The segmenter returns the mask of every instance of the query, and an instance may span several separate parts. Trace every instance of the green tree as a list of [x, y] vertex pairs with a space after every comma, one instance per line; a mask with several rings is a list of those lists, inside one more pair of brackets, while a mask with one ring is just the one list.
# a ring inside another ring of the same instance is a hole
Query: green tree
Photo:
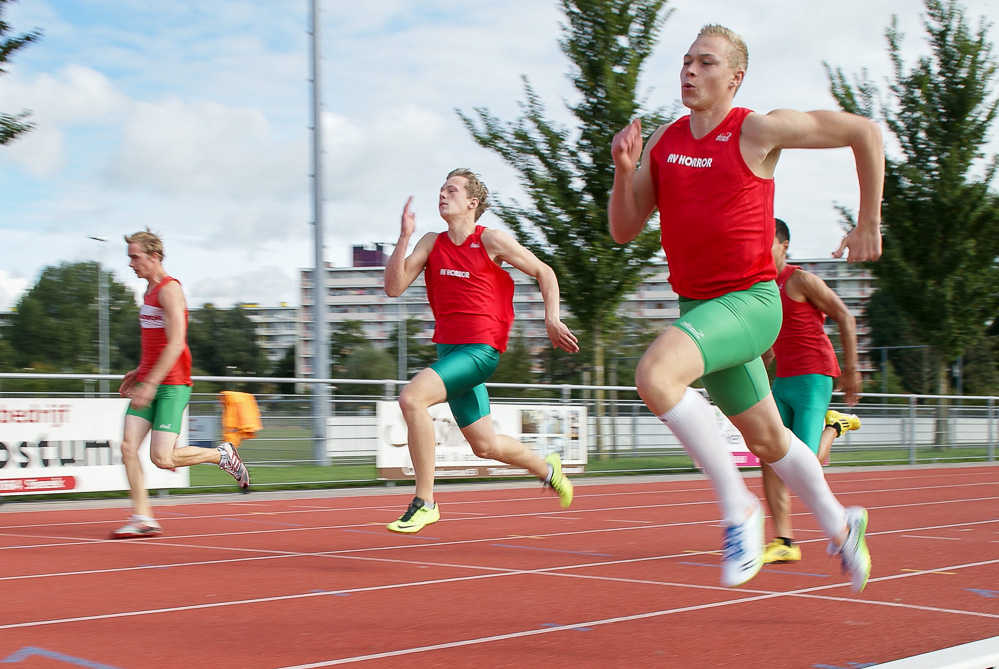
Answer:
[[[586, 380], [586, 373], [590, 368], [585, 359], [575, 354], [571, 354], [559, 349], [546, 345], [540, 352], [536, 353], [537, 363], [540, 370], [540, 378], [537, 379], [539, 383], [552, 384], [582, 384]], [[580, 331], [578, 320], [573, 317], [566, 320], [566, 324], [575, 332]]]
[[[921, 343], [919, 330], [895, 302], [890, 291], [878, 290], [871, 296], [866, 307], [867, 319], [871, 329], [871, 344], [878, 356], [870, 362], [879, 365], [879, 385], [872, 384], [867, 388], [873, 392], [882, 392], [894, 376], [900, 385], [894, 390], [888, 387], [887, 392], [899, 391], [904, 393], [927, 394], [932, 393], [934, 380], [931, 368], [936, 366], [936, 355], [928, 345]], [[887, 362], [888, 370], [881, 367], [883, 361]]]
[[968, 348], [961, 361], [961, 365], [963, 381], [963, 393], [970, 395], [994, 395], [999, 394], [999, 344], [994, 336], [986, 336]]
[[[437, 360], [436, 346], [432, 344], [419, 344], [416, 335], [420, 333], [424, 326], [422, 320], [409, 318], [405, 320], [406, 334], [406, 373], [402, 379], [406, 380], [412, 374], [428, 366]], [[392, 378], [399, 377], [398, 363], [399, 355], [399, 326], [389, 334], [388, 342], [385, 348], [386, 353], [393, 359], [397, 361], [397, 369]]]
[[[515, 383], [522, 384], [534, 382], [533, 363], [530, 351], [522, 331], [517, 330], [511, 337], [506, 351], [500, 357], [496, 372], [490, 377], [489, 382], [500, 383]], [[521, 389], [509, 388], [495, 394], [517, 397], [525, 395]]]
[[[3, 336], [13, 350], [17, 368], [33, 367], [37, 369], [82, 373], [98, 371], [99, 349], [98, 262], [78, 262], [45, 268], [36, 284], [20, 298]], [[138, 364], [140, 340], [136, 297], [127, 286], [116, 281], [112, 274], [109, 278], [109, 337], [110, 367], [112, 372], [126, 372]]]
[[982, 150], [997, 112], [997, 64], [986, 36], [989, 26], [982, 18], [975, 33], [968, 28], [960, 5], [956, 1], [925, 0], [924, 26], [932, 50], [908, 70], [901, 49], [903, 37], [894, 18], [886, 32], [893, 72], [887, 102], [865, 72], [851, 85], [842, 72], [826, 66], [833, 94], [844, 110], [873, 118], [881, 116], [900, 147], [901, 156], [887, 158], [883, 212], [884, 246], [882, 258], [871, 266], [878, 280], [878, 292], [885, 292], [904, 320], [912, 338], [934, 348], [934, 387], [940, 395], [948, 392], [951, 364], [984, 335], [985, 328], [999, 310], [999, 198], [990, 186], [999, 162], [997, 156], [986, 156]]
[[241, 306], [230, 309], [218, 309], [207, 303], [202, 308], [190, 311], [188, 329], [188, 344], [191, 350], [194, 369], [211, 376], [234, 376], [263, 375], [267, 372], [268, 364], [266, 357], [256, 340], [255, 326]]
[[[348, 378], [354, 379], [373, 380], [394, 379], [396, 375], [396, 360], [385, 351], [366, 342], [351, 353], [345, 361], [344, 375]], [[381, 395], [383, 391], [382, 386], [375, 384], [347, 384], [343, 385], [338, 384], [338, 395]]]
[[630, 386], [635, 386], [635, 372], [638, 362], [645, 351], [661, 332], [662, 328], [651, 327], [648, 323], [639, 319], [627, 317], [617, 318], [614, 324], [614, 330], [615, 334], [608, 349], [612, 362], [609, 367], [613, 367], [615, 379], [609, 379], [609, 385]]
[[519, 181], [532, 203], [526, 206], [499, 198], [494, 210], [523, 244], [554, 269], [562, 287], [562, 298], [583, 327], [581, 346], [592, 355], [591, 362], [596, 384], [604, 383], [604, 344], [608, 321], [613, 318], [620, 302], [641, 282], [642, 271], [659, 248], [658, 232], [650, 228], [629, 245], [616, 245], [609, 233], [606, 214], [614, 173], [609, 151], [614, 134], [639, 115], [645, 127], [653, 129], [665, 121], [661, 110], [643, 110], [636, 91], [642, 66], [652, 52], [660, 30], [672, 10], [664, 10], [665, 0], [560, 0], [567, 21], [559, 46], [571, 63], [571, 79], [581, 99], [567, 108], [578, 123], [576, 128], [568, 128], [547, 119], [545, 107], [525, 75], [524, 79], [526, 100], [520, 104], [524, 115], [513, 123], [503, 123], [483, 108], [475, 108], [477, 120], [457, 111], [478, 144], [497, 153], [519, 173]]
[[329, 335], [330, 347], [330, 377], [345, 374], [347, 360], [355, 351], [369, 343], [364, 333], [362, 320], [344, 320], [333, 327]]
[[0, 372], [12, 372], [16, 371], [16, 358], [15, 351], [8, 341], [0, 338]]
[[[37, 29], [27, 33], [10, 35], [11, 26], [5, 22], [3, 17], [6, 4], [12, 0], [0, 0], [0, 74], [6, 73], [6, 65], [14, 53], [31, 43], [41, 39], [41, 32]], [[34, 126], [26, 120], [30, 115], [31, 111], [25, 110], [15, 114], [0, 113], [0, 145], [6, 145], [21, 134], [30, 130]]]
[[268, 374], [271, 376], [282, 378], [294, 378], [296, 375], [296, 348], [292, 346], [287, 349], [282, 357], [274, 362]]

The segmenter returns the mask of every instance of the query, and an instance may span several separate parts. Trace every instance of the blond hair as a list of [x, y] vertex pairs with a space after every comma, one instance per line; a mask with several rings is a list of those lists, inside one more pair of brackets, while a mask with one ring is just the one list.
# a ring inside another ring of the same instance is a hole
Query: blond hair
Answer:
[[134, 243], [138, 244], [142, 252], [149, 254], [158, 254], [161, 260], [165, 257], [163, 250], [162, 240], [147, 227], [145, 231], [141, 231], [129, 236], [124, 236], [126, 243], [130, 244]]
[[478, 203], [475, 212], [475, 220], [477, 221], [484, 212], [491, 205], [488, 201], [489, 190], [474, 172], [466, 168], [456, 168], [447, 175], [448, 179], [457, 176], [467, 179], [466, 192], [469, 199], [477, 199]]
[[723, 26], [716, 24], [706, 24], [698, 34], [698, 37], [705, 36], [716, 36], [724, 38], [730, 43], [731, 47], [726, 55], [729, 64], [733, 72], [741, 70], [746, 73], [748, 66], [748, 48], [742, 37], [733, 31]]

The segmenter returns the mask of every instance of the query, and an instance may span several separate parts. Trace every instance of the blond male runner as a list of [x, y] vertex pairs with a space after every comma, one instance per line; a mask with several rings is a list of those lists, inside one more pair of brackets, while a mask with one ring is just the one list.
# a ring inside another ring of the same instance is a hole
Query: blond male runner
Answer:
[[[777, 273], [776, 283], [780, 292], [783, 316], [780, 332], [771, 349], [762, 356], [765, 366], [776, 358], [776, 377], [772, 386], [772, 393], [784, 424], [816, 454], [820, 463], [826, 461], [834, 439], [846, 431], [860, 429], [861, 423], [857, 416], [829, 409], [834, 379], [838, 378], [848, 406], [858, 402], [862, 384], [858, 363], [855, 319], [838, 295], [819, 277], [788, 262], [787, 253], [791, 234], [784, 220], [777, 219], [772, 253]], [[792, 562], [801, 560], [801, 548], [795, 544], [791, 520], [791, 500], [788, 488], [765, 462], [761, 467], [764, 492], [774, 525], [775, 539], [767, 544], [764, 554], [764, 564]], [[843, 350], [843, 365], [841, 369], [831, 342], [823, 327], [827, 316], [837, 323]]]
[[553, 347], [578, 352], [577, 339], [561, 321], [558, 282], [553, 270], [508, 234], [476, 224], [488, 205], [488, 189], [472, 171], [460, 168], [452, 171], [439, 191], [438, 211], [447, 224], [447, 232], [425, 234], [417, 243], [411, 255], [405, 253], [416, 226], [409, 197], [402, 213], [400, 238], [385, 268], [385, 293], [398, 298], [423, 271], [427, 294], [436, 322], [433, 340], [437, 345], [439, 361], [418, 373], [403, 389], [398, 400], [408, 428], [408, 444], [416, 479], [415, 497], [401, 517], [386, 526], [391, 531], [412, 534], [441, 518], [434, 496], [435, 434], [428, 407], [447, 401], [462, 432], [476, 456], [510, 464], [531, 471], [558, 494], [563, 509], [572, 504], [573, 486], [562, 473], [559, 454], [551, 453], [543, 460], [523, 443], [495, 433], [484, 382], [492, 375], [506, 346], [513, 320], [513, 280], [501, 266], [504, 261], [537, 280], [545, 305], [545, 327]]
[[204, 463], [214, 463], [234, 477], [241, 488], [248, 488], [249, 474], [233, 446], [226, 442], [213, 449], [190, 446], [175, 448], [182, 425], [183, 414], [191, 395], [191, 354], [187, 344], [188, 315], [185, 298], [179, 282], [167, 274], [162, 264], [164, 256], [162, 240], [148, 229], [124, 238], [128, 245], [129, 265], [140, 279], [146, 280], [147, 285], [139, 315], [142, 347], [139, 367], [125, 374], [119, 390], [120, 395], [131, 400], [126, 412], [121, 450], [134, 511], [125, 525], [112, 532], [112, 538], [119, 539], [156, 536], [162, 533], [162, 528], [153, 516], [138, 451], [146, 435], [150, 433], [150, 457], [154, 465], [164, 470]]
[[859, 224], [844, 238], [834, 256], [849, 250], [849, 261], [876, 260], [881, 254], [880, 209], [885, 166], [880, 129], [867, 119], [844, 113], [817, 111], [805, 113], [783, 109], [760, 115], [732, 104], [747, 70], [748, 52], [743, 39], [725, 27], [705, 25], [684, 57], [680, 75], [682, 101], [691, 114], [656, 130], [644, 149], [639, 119], [616, 134], [611, 147], [616, 172], [609, 206], [610, 232], [619, 244], [635, 239], [657, 208], [672, 287], [680, 297], [680, 318], [647, 349], [636, 371], [636, 384], [645, 404], [671, 429], [711, 481], [720, 500], [724, 529], [721, 582], [735, 587], [751, 579], [763, 565], [764, 519], [759, 499], [748, 490], [723, 441], [709, 403], [689, 385], [700, 378], [711, 397], [742, 434], [750, 451], [762, 459], [806, 502], [831, 540], [829, 552], [839, 555], [855, 591], [862, 591], [870, 574], [870, 558], [864, 538], [868, 513], [860, 507], [845, 509], [831, 493], [817, 458], [781, 422], [760, 356], [775, 340], [782, 320], [771, 249], [774, 235], [773, 174], [782, 149], [851, 147], [855, 157], [860, 188]]

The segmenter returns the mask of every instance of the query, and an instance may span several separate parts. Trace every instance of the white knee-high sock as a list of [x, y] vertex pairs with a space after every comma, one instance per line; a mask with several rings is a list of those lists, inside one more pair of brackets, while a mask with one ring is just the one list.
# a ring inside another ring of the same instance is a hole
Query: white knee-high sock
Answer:
[[806, 504], [815, 516], [827, 535], [837, 541], [841, 540], [846, 523], [845, 509], [834, 496], [825, 479], [821, 465], [813, 452], [796, 436], [788, 430], [791, 438], [790, 448], [785, 456], [769, 465], [773, 470]]
[[725, 524], [742, 523], [759, 500], [748, 489], [725, 444], [712, 407], [698, 392], [688, 387], [680, 402], [659, 417], [679, 439], [687, 452], [703, 470], [710, 480], [719, 499]]

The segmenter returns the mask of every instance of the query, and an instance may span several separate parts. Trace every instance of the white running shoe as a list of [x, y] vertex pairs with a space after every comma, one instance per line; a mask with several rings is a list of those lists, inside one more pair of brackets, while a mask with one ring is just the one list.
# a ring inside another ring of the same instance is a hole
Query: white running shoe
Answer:
[[765, 519], [760, 504], [756, 503], [753, 512], [740, 524], [726, 526], [724, 531], [721, 584], [727, 587], [738, 587], [753, 578], [763, 566], [765, 531]]
[[230, 442], [224, 442], [217, 447], [221, 457], [219, 465], [219, 468], [233, 476], [236, 480], [240, 488], [245, 489], [249, 487], [250, 477], [247, 469], [236, 451], [235, 447]]
[[112, 532], [111, 539], [120, 539], [150, 537], [157, 536], [162, 534], [162, 529], [158, 522], [153, 519], [141, 517], [133, 514], [129, 518], [126, 524]]
[[850, 574], [852, 592], [859, 593], [863, 591], [870, 576], [872, 562], [865, 538], [868, 521], [868, 511], [861, 507], [847, 507], [846, 512], [846, 520], [848, 527], [848, 534], [843, 543], [837, 548], [831, 541], [827, 549], [829, 556], [838, 555], [841, 560], [843, 574]]

